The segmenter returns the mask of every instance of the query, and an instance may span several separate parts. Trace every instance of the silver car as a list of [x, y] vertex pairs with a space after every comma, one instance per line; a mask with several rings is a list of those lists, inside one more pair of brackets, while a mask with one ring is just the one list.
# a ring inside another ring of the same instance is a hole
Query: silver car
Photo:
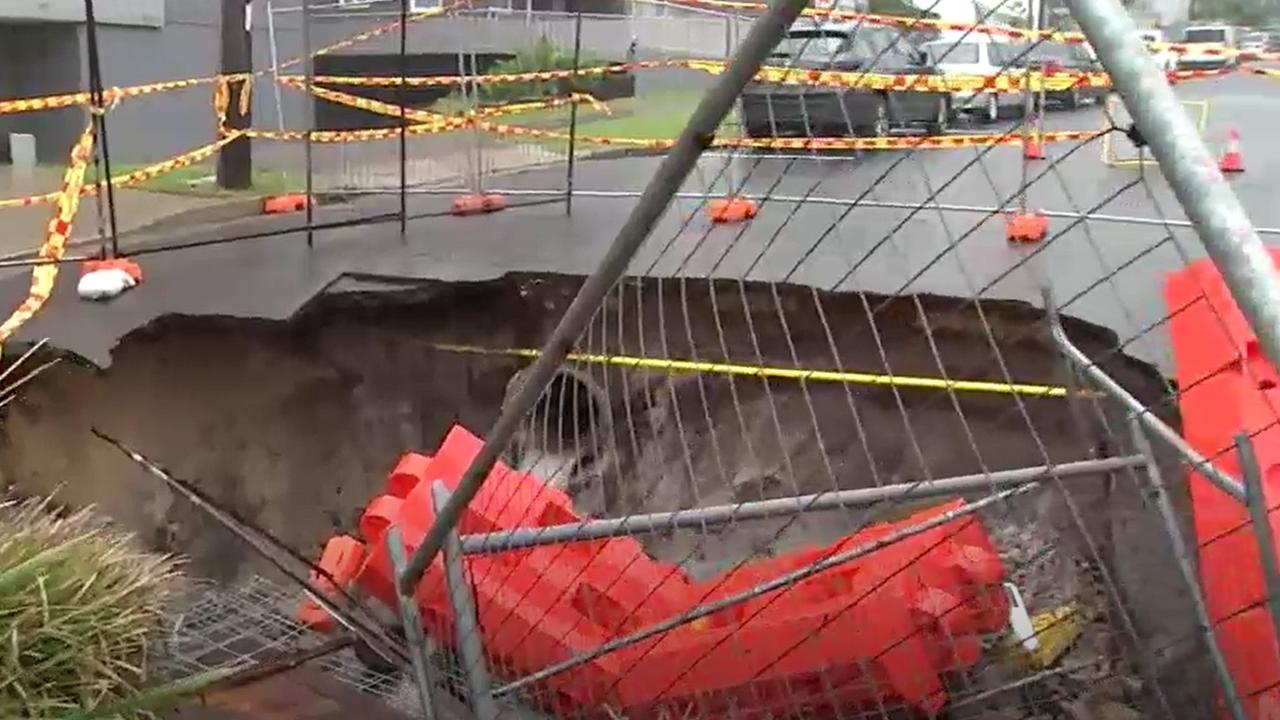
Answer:
[[[971, 35], [958, 42], [947, 40], [938, 40], [925, 43], [922, 48], [933, 65], [945, 76], [972, 76], [993, 77], [1010, 72], [1010, 64], [1016, 60], [1018, 47], [1010, 43], [989, 39], [985, 36]], [[1002, 116], [1022, 114], [1025, 99], [1023, 92], [1006, 92], [958, 91], [952, 93], [952, 107], [954, 111], [966, 113], [986, 122], [995, 122]], [[1020, 68], [1012, 68], [1013, 73], [1019, 72]]]

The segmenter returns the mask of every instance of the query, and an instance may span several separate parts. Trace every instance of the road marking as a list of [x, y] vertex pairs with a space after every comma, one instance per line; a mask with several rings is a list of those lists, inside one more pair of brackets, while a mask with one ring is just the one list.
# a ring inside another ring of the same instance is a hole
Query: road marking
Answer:
[[[801, 381], [826, 382], [941, 390], [965, 392], [1046, 397], [1066, 397], [1067, 389], [1063, 386], [978, 380], [951, 380], [940, 378], [801, 368], [770, 367], [733, 363], [571, 352], [565, 359], [572, 362], [654, 370], [783, 379]], [[445, 344], [432, 344], [433, 348], [442, 351], [463, 354], [493, 355], [533, 359], [541, 356], [541, 351], [533, 348], [509, 348], [501, 349], [467, 345]]]

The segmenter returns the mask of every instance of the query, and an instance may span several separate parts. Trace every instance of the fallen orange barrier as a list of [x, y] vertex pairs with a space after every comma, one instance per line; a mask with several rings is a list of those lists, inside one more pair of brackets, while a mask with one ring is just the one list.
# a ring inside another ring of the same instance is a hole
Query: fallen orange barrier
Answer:
[[301, 192], [264, 198], [262, 214], [281, 214], [302, 211], [310, 204], [309, 197]]

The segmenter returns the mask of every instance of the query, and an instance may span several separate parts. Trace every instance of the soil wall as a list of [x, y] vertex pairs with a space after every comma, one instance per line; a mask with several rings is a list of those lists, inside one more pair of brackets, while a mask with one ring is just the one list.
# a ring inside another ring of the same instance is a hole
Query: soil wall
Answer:
[[[335, 530], [348, 530], [401, 452], [433, 447], [456, 421], [483, 435], [526, 361], [509, 355], [444, 352], [437, 343], [503, 348], [538, 347], [577, 290], [581, 278], [515, 275], [484, 284], [429, 284], [411, 292], [322, 296], [289, 323], [202, 317], [167, 318], [120, 340], [109, 371], [66, 361], [35, 382], [7, 412], [0, 458], [4, 480], [22, 494], [55, 493], [68, 504], [94, 503], [162, 548], [190, 556], [192, 573], [230, 581], [262, 569], [232, 537], [88, 433], [99, 426], [199, 486], [216, 500], [310, 556]], [[531, 422], [510, 455], [525, 466], [561, 469], [557, 480], [573, 489], [582, 510], [602, 515], [670, 509], [1075, 460], [1128, 450], [1102, 426], [1124, 427], [1121, 417], [1064, 401], [710, 375], [580, 367], [555, 385], [575, 395], [543, 404], [556, 423]], [[999, 379], [1060, 384], [1067, 380], [1061, 362], [1046, 342], [1041, 314], [1025, 305], [984, 303], [981, 310], [954, 299], [821, 295], [807, 288], [650, 279], [620, 286], [583, 341], [583, 350], [639, 355], [923, 375]], [[1167, 647], [1168, 671], [1187, 671], [1193, 620], [1156, 514], [1132, 478], [1079, 479], [1002, 510], [988, 521], [1012, 558], [1035, 547], [1061, 548], [1056, 569], [1023, 580], [1037, 610], [1074, 597], [1077, 563], [1096, 582], [1095, 550], [1130, 610], [1141, 641]], [[783, 527], [781, 522], [730, 528], [706, 538], [685, 532], [647, 540], [650, 552], [708, 573], [748, 554], [828, 541], [848, 531], [860, 513], [827, 513]], [[1072, 336], [1130, 390], [1175, 423], [1161, 378], [1150, 367], [1107, 354], [1116, 339], [1101, 329], [1072, 323]], [[1111, 615], [1119, 645], [1133, 641]], [[565, 407], [578, 408], [578, 424], [564, 418]]]

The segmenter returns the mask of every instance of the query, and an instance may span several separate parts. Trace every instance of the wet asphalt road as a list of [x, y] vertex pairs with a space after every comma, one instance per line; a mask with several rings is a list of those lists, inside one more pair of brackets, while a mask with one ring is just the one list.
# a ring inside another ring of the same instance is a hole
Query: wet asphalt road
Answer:
[[[1040, 305], [1041, 285], [1048, 282], [1065, 312], [1112, 328], [1132, 354], [1170, 370], [1167, 340], [1158, 322], [1165, 314], [1161, 277], [1204, 253], [1190, 229], [1163, 226], [1161, 218], [1183, 220], [1179, 206], [1157, 170], [1104, 165], [1102, 141], [1051, 145], [1057, 164], [1032, 164], [1027, 205], [1048, 211], [1145, 218], [1146, 224], [1052, 218], [1050, 242], [1032, 248], [1007, 244], [1002, 221], [989, 210], [1016, 204], [1023, 177], [1020, 150], [1014, 147], [783, 156], [760, 154], [706, 156], [682, 190], [698, 195], [723, 192], [726, 175], [749, 194], [770, 195], [757, 220], [745, 226], [713, 227], [697, 212], [696, 199], [681, 199], [669, 211], [631, 265], [631, 273], [732, 277], [805, 283], [827, 288], [1024, 300]], [[540, 204], [482, 217], [442, 218], [449, 196], [414, 195], [410, 212], [433, 214], [411, 221], [403, 241], [397, 223], [316, 232], [310, 249], [302, 232], [141, 257], [147, 282], [108, 304], [87, 304], [74, 297], [75, 272], [64, 272], [47, 309], [20, 331], [19, 340], [45, 337], [104, 366], [118, 338], [158, 317], [175, 313], [287, 319], [320, 291], [434, 280], [482, 280], [513, 271], [587, 273], [595, 266], [659, 161], [657, 157], [581, 161], [574, 184], [582, 192], [569, 218], [559, 204]], [[1209, 102], [1206, 138], [1216, 154], [1230, 125], [1240, 129], [1247, 171], [1231, 181], [1258, 226], [1280, 228], [1274, 178], [1280, 177], [1280, 145], [1271, 139], [1280, 110], [1280, 82], [1257, 76], [1237, 75], [1179, 85], [1180, 97]], [[533, 193], [508, 197], [513, 205], [545, 199], [543, 192], [564, 188], [563, 167], [489, 178], [488, 187]], [[297, 226], [301, 217], [252, 219], [173, 235], [171, 243]], [[396, 209], [393, 198], [366, 198], [354, 204], [320, 210], [317, 221], [337, 221]], [[1108, 121], [1099, 107], [1049, 113], [1048, 129], [1100, 128]], [[0, 282], [0, 304], [12, 307], [22, 300], [27, 280], [16, 272]]]

